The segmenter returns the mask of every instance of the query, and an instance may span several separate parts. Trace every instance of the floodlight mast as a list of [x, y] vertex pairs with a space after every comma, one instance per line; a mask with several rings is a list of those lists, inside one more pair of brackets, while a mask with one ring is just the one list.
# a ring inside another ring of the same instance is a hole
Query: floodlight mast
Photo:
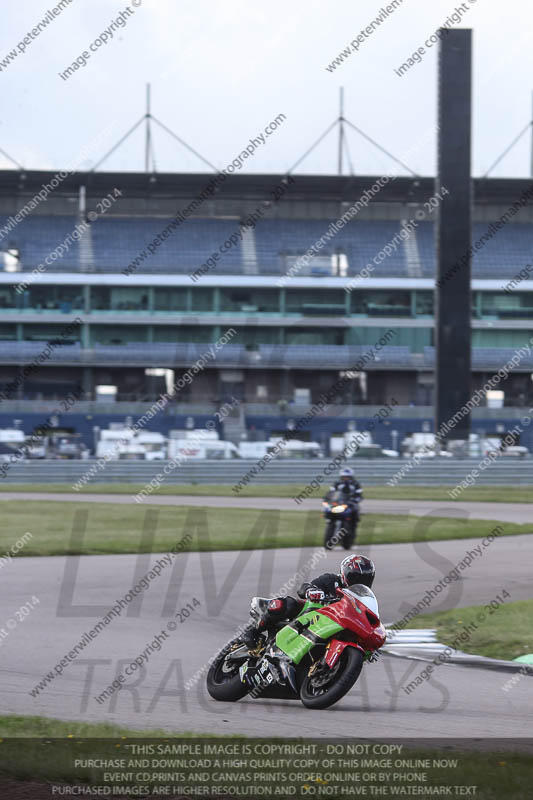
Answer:
[[340, 86], [339, 105], [339, 116], [338, 121], [339, 129], [338, 152], [338, 174], [343, 175], [343, 158], [344, 122], [344, 88]]
[[155, 159], [153, 147], [153, 140], [151, 126], [152, 120], [168, 134], [199, 159], [213, 171], [218, 173], [218, 169], [175, 133], [161, 122], [158, 118], [151, 114], [151, 84], [147, 84], [146, 91], [146, 109], [144, 114], [92, 168], [90, 172], [95, 172], [134, 132], [144, 121], [145, 125], [145, 170], [148, 174], [149, 170], [155, 171]]

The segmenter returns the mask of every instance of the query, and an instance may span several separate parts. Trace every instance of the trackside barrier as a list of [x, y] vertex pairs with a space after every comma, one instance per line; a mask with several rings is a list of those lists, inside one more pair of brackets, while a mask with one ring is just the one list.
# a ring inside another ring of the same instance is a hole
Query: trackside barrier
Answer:
[[[164, 485], [179, 484], [236, 484], [257, 464], [257, 460], [242, 459], [220, 460], [195, 460], [189, 459], [165, 476]], [[92, 460], [37, 460], [13, 463], [0, 485], [6, 487], [11, 483], [76, 483], [96, 462]], [[430, 485], [455, 486], [479, 463], [479, 459], [425, 460], [408, 472], [397, 486]], [[330, 466], [330, 459], [291, 460], [280, 459], [269, 462], [247, 485], [272, 484], [297, 484], [306, 485]], [[146, 484], [162, 471], [166, 462], [124, 461], [110, 462], [90, 480], [90, 485], [110, 483], [127, 483]], [[533, 485], [533, 459], [501, 458], [479, 475], [476, 485]], [[404, 464], [405, 459], [369, 459], [355, 458], [347, 462], [363, 485], [385, 485]], [[326, 487], [337, 473], [336, 469], [319, 485]]]

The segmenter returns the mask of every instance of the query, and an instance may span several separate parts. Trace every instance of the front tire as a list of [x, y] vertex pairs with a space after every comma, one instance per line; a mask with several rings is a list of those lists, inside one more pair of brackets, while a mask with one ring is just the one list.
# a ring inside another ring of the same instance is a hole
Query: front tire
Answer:
[[345, 550], [350, 550], [356, 541], [357, 527], [358, 524], [357, 521], [350, 521], [348, 526], [348, 530], [344, 536], [342, 541], [342, 545]]
[[335, 535], [335, 531], [337, 523], [337, 520], [328, 520], [325, 531], [324, 543], [324, 547], [327, 551], [332, 549], [333, 551], [334, 545], [332, 541]]
[[326, 670], [330, 669], [325, 663], [318, 677], [307, 675], [303, 681], [300, 690], [300, 698], [304, 706], [311, 709], [324, 709], [330, 707], [348, 693], [359, 677], [364, 659], [363, 653], [355, 647], [347, 646], [333, 669], [330, 682], [322, 683], [328, 677]]
[[248, 692], [248, 688], [240, 679], [238, 662], [225, 663], [228, 652], [243, 644], [239, 638], [229, 643], [218, 655], [208, 671], [206, 682], [208, 692], [211, 697], [217, 701], [230, 702], [234, 702], [244, 697]]

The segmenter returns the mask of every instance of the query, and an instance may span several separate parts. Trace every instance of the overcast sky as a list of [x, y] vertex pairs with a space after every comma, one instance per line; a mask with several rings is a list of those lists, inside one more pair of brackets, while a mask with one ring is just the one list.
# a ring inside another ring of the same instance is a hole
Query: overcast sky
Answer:
[[[92, 166], [144, 113], [145, 83], [152, 82], [152, 113], [219, 168], [226, 166], [279, 113], [287, 115], [284, 124], [243, 164], [242, 172], [282, 172], [288, 169], [337, 116], [339, 86], [345, 86], [345, 116], [423, 176], [435, 172], [435, 144], [437, 47], [428, 48], [421, 61], [400, 78], [394, 71], [462, 4], [444, 0], [406, 0], [332, 73], [325, 68], [387, 5], [387, 1], [270, 0], [262, 3], [240, 0], [130, 0], [131, 13], [106, 45], [91, 53], [88, 63], [65, 81], [59, 76], [128, 6], [117, 0], [74, 0], [0, 72], [0, 147], [28, 169], [55, 169], [80, 160], [82, 169]], [[482, 175], [531, 118], [533, 5], [530, 0], [466, 0], [467, 9], [458, 27], [472, 27], [474, 32], [473, 175]], [[0, 64], [58, 0], [27, 0], [17, 3], [4, 2], [0, 32]], [[160, 130], [154, 130], [157, 171], [205, 171], [205, 166]], [[375, 174], [388, 170], [392, 162], [353, 132], [347, 134], [355, 174]], [[139, 129], [127, 144], [103, 165], [102, 170], [144, 170], [143, 132]], [[529, 176], [531, 138], [529, 133], [494, 171], [493, 176]], [[334, 133], [297, 170], [304, 173], [336, 174], [336, 142]], [[0, 168], [11, 166], [0, 154]]]

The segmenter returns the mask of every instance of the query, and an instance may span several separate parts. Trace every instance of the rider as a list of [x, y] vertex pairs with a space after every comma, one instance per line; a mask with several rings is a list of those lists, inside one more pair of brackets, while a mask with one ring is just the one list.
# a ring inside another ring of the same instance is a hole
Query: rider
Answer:
[[347, 467], [340, 472], [338, 481], [330, 487], [324, 499], [326, 502], [333, 492], [342, 492], [345, 503], [352, 505], [353, 513], [350, 522], [351, 530], [348, 532], [352, 541], [354, 540], [356, 527], [359, 520], [359, 513], [358, 504], [362, 499], [362, 487], [356, 479], [352, 469]]
[[302, 583], [297, 592], [299, 599], [289, 597], [274, 598], [270, 600], [266, 611], [257, 623], [252, 622], [246, 627], [241, 636], [242, 641], [247, 645], [249, 649], [254, 649], [258, 645], [260, 632], [269, 629], [275, 624], [285, 620], [292, 620], [299, 614], [306, 600], [313, 602], [322, 602], [326, 596], [336, 597], [336, 588], [346, 588], [354, 584], [362, 584], [371, 589], [375, 576], [375, 564], [368, 558], [361, 555], [351, 555], [344, 558], [340, 565], [339, 574], [331, 573], [324, 573], [311, 581]]
[[327, 500], [330, 493], [337, 491], [341, 491], [345, 497], [347, 502], [359, 502], [362, 498], [362, 488], [359, 482], [357, 481], [351, 468], [347, 467], [340, 472], [338, 481], [330, 487], [327, 494], [324, 499]]

